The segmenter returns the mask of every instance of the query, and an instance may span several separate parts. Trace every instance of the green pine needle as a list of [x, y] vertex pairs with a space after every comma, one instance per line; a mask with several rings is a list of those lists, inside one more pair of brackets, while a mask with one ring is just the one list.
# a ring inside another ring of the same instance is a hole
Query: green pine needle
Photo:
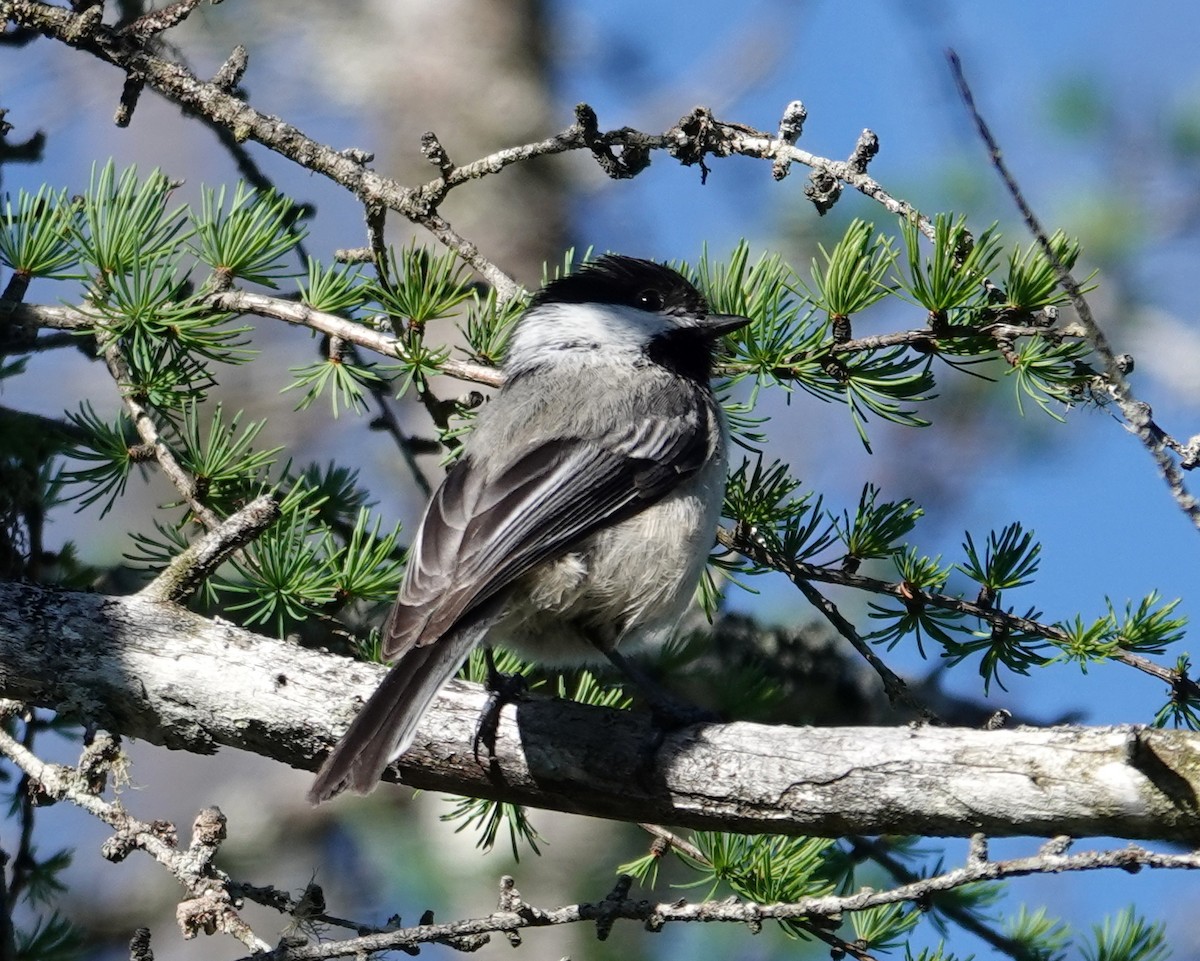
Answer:
[[278, 279], [293, 275], [294, 271], [284, 266], [283, 261], [305, 236], [305, 230], [298, 222], [300, 212], [291, 200], [272, 191], [259, 192], [239, 180], [227, 204], [225, 185], [218, 189], [202, 188], [200, 215], [193, 218], [196, 241], [193, 248], [198, 258], [214, 270], [215, 275], [209, 285], [222, 290], [233, 278], [274, 288]]
[[79, 261], [72, 241], [79, 212], [65, 189], [55, 193], [46, 185], [42, 185], [34, 195], [19, 189], [15, 210], [10, 197], [6, 196], [3, 211], [0, 215], [0, 261], [16, 273], [29, 277], [41, 277], [59, 279], [77, 279], [83, 275], [73, 269]]

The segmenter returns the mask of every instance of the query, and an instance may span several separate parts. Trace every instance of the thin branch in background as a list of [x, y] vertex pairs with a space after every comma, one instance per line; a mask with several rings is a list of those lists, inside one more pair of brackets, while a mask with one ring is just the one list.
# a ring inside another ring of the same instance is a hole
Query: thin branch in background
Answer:
[[385, 235], [387, 207], [378, 203], [366, 203], [364, 213], [368, 236], [368, 247], [370, 254], [370, 261], [373, 265], [377, 280], [385, 290], [391, 290], [392, 282], [388, 272], [388, 259]]
[[370, 391], [379, 408], [379, 413], [371, 422], [372, 428], [384, 431], [392, 437], [404, 462], [423, 497], [427, 499], [433, 495], [433, 485], [417, 460], [417, 455], [441, 453], [441, 446], [435, 441], [426, 441], [421, 438], [406, 433], [392, 406], [390, 393], [380, 386], [372, 384]]
[[960, 57], [953, 51], [948, 51], [947, 58], [958, 91], [988, 151], [990, 161], [1019, 210], [1027, 227], [1036, 240], [1044, 255], [1053, 266], [1085, 331], [1084, 335], [1103, 364], [1107, 390], [1118, 406], [1128, 425], [1157, 464], [1174, 500], [1196, 528], [1200, 530], [1200, 503], [1187, 489], [1180, 467], [1167, 452], [1168, 447], [1181, 448], [1154, 423], [1150, 406], [1135, 397], [1125, 375], [1125, 365], [1112, 350], [1106, 336], [1094, 317], [1080, 285], [1061, 262], [1037, 216], [1025, 198], [1019, 185], [1004, 161], [1000, 147], [978, 107], [964, 73]]
[[134, 74], [128, 74], [126, 78], [122, 90], [118, 107], [114, 117], [115, 125], [122, 128], [127, 127], [130, 123], [144, 87], [144, 82]]
[[[821, 918], [840, 920], [845, 913], [899, 903], [926, 904], [937, 895], [983, 881], [993, 881], [1016, 877], [1114, 869], [1135, 872], [1143, 868], [1186, 870], [1200, 869], [1200, 853], [1162, 854], [1132, 844], [1123, 848], [1070, 855], [1041, 854], [1008, 860], [976, 862], [880, 892], [867, 887], [853, 894], [819, 896], [788, 903], [760, 904], [740, 900], [655, 902], [621, 896], [619, 889], [601, 902], [575, 904], [547, 910], [525, 902], [515, 891], [511, 877], [502, 878], [501, 909], [485, 917], [440, 924], [424, 924], [366, 936], [295, 947], [283, 947], [272, 957], [277, 961], [314, 961], [371, 954], [388, 950], [411, 950], [424, 944], [499, 934], [511, 937], [525, 929], [588, 922], [596, 924], [600, 934], [618, 920], [633, 920], [657, 932], [671, 922], [727, 922], [760, 926], [764, 921]], [[860, 959], [868, 956], [863, 953], [853, 954]], [[252, 955], [238, 961], [254, 961]]]
[[324, 892], [318, 884], [310, 882], [297, 897], [273, 886], [259, 886], [241, 882], [230, 882], [229, 889], [234, 898], [244, 898], [294, 918], [299, 925], [307, 927], [321, 925], [340, 927], [355, 931], [360, 934], [383, 929], [375, 929], [361, 923], [325, 913]]
[[[22, 776], [16, 795], [19, 800], [19, 833], [17, 849], [12, 861], [12, 880], [8, 890], [9, 897], [15, 902], [21, 898], [29, 878], [29, 872], [35, 864], [33, 845], [35, 814], [35, 793], [30, 790], [28, 774]], [[20, 717], [23, 722], [20, 744], [28, 751], [33, 751], [37, 734], [42, 727], [31, 707], [8, 700], [0, 700], [0, 717]]]
[[894, 706], [903, 706], [915, 711], [922, 720], [928, 723], [941, 723], [939, 718], [912, 695], [906, 683], [877, 656], [866, 641], [859, 635], [856, 628], [840, 611], [834, 603], [827, 598], [805, 579], [793, 579], [793, 583], [809, 601], [829, 622], [837, 632], [849, 642], [881, 679], [886, 696]]
[[418, 217], [415, 221], [425, 228], [445, 246], [455, 251], [461, 259], [475, 269], [495, 291], [498, 302], [504, 304], [522, 295], [523, 289], [519, 283], [498, 267], [485, 258], [477, 246], [458, 233], [443, 217], [432, 213]]
[[[1002, 933], [986, 923], [958, 902], [947, 899], [936, 904], [936, 910], [961, 928], [977, 937], [1001, 953], [1018, 961], [1044, 961], [1044, 954], [1032, 952], [1026, 944]], [[882, 867], [895, 880], [903, 884], [909, 884], [919, 881], [921, 876], [908, 867], [894, 855], [885, 840], [851, 836], [847, 839], [853, 853], [860, 858], [868, 859]], [[976, 857], [968, 854], [968, 864], [981, 864], [986, 862], [986, 857]], [[973, 848], [975, 844], [976, 835], [971, 839]]]

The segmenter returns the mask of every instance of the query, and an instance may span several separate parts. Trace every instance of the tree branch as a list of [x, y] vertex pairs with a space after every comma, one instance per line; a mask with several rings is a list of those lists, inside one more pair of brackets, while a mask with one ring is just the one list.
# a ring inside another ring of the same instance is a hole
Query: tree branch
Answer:
[[273, 496], [264, 494], [240, 509], [175, 557], [171, 562], [140, 594], [145, 600], [159, 603], [184, 601], [194, 593], [206, 579], [240, 548], [256, 538], [280, 516], [280, 505]]
[[[1167, 452], [1166, 435], [1153, 420], [1150, 405], [1136, 398], [1125, 376], [1123, 365], [1110, 346], [1103, 330], [1094, 318], [1082, 288], [1056, 254], [1043, 227], [1004, 160], [998, 143], [977, 106], [957, 54], [950, 50], [948, 60], [957, 89], [988, 151], [990, 161], [1019, 210], [1026, 225], [1057, 274], [1059, 283], [1066, 292], [1084, 330], [1086, 339], [1103, 364], [1105, 386], [1130, 428], [1156, 463], [1173, 499], [1196, 528], [1200, 531], [1200, 501], [1187, 490], [1181, 469]], [[1181, 453], [1180, 445], [1176, 442], [1173, 449]]]
[[554, 909], [541, 909], [522, 900], [511, 877], [501, 878], [500, 908], [489, 916], [441, 924], [425, 924], [357, 938], [284, 949], [277, 956], [280, 961], [321, 961], [425, 944], [571, 923], [594, 922], [601, 937], [616, 920], [635, 920], [654, 932], [671, 922], [725, 922], [746, 924], [755, 930], [768, 920], [820, 918], [840, 919], [847, 912], [903, 902], [925, 903], [934, 895], [974, 883], [1040, 874], [1116, 869], [1135, 872], [1143, 868], [1195, 870], [1200, 867], [1200, 853], [1162, 854], [1132, 844], [1124, 848], [1067, 855], [1043, 852], [1033, 856], [1000, 861], [982, 860], [882, 892], [867, 888], [848, 895], [817, 896], [790, 903], [762, 904], [732, 898], [718, 901], [690, 902], [682, 899], [669, 903], [630, 898], [619, 888], [601, 902], [569, 905]]
[[[177, 917], [185, 938], [221, 930], [256, 951], [269, 951], [271, 946], [257, 936], [238, 915], [225, 888], [226, 879], [212, 864], [225, 833], [225, 818], [216, 807], [201, 811], [194, 822], [192, 841], [184, 851], [177, 847], [173, 826], [160, 821], [150, 825], [131, 816], [119, 802], [107, 802], [99, 795], [103, 777], [117, 754], [115, 742], [105, 734], [98, 735], [99, 744], [88, 746], [79, 769], [43, 762], [8, 733], [0, 729], [0, 752], [10, 758], [29, 778], [43, 801], [68, 800], [113, 828], [116, 833], [103, 844], [102, 855], [110, 861], [121, 861], [137, 848], [144, 851], [168, 869], [192, 896], [178, 906]], [[0, 701], [0, 711], [11, 711], [16, 704]]]
[[[473, 760], [472, 745], [484, 695], [479, 687], [455, 681], [436, 699], [398, 773], [409, 785], [600, 817], [730, 831], [836, 836], [859, 834], [1108, 836], [1196, 841], [1200, 834], [1200, 733], [1133, 728], [976, 730], [947, 728], [802, 729], [742, 723], [694, 726], [662, 734], [648, 715], [535, 698], [504, 710], [492, 776]], [[136, 597], [109, 597], [0, 582], [0, 695], [66, 712], [112, 731], [203, 754], [228, 745], [310, 770], [344, 728], [359, 702], [375, 690], [384, 669], [250, 633], [235, 626]]]
[[[1071, 643], [1068, 633], [1060, 627], [956, 596], [922, 590], [910, 584], [886, 581], [842, 569], [794, 560], [773, 550], [747, 530], [718, 528], [717, 539], [720, 544], [741, 554], [753, 563], [781, 572], [812, 601], [813, 597], [805, 582], [812, 581], [841, 585], [881, 595], [891, 596], [908, 603], [916, 603], [969, 615], [996, 629], [1038, 637], [1065, 648]], [[1200, 697], [1200, 684], [1175, 669], [1162, 666], [1132, 651], [1115, 649], [1107, 657], [1159, 680], [1189, 697]], [[881, 673], [886, 684], [889, 679]]]
[[116, 338], [111, 336], [103, 348], [104, 360], [117, 387], [128, 416], [142, 442], [151, 451], [159, 466], [184, 500], [195, 517], [210, 531], [220, 527], [220, 516], [201, 500], [193, 477], [186, 471], [168, 445], [163, 441], [149, 408], [133, 393], [128, 362]]
[[[441, 217], [437, 208], [450, 189], [529, 158], [576, 149], [589, 149], [611, 177], [631, 177], [648, 166], [652, 150], [664, 150], [684, 165], [698, 164], [707, 175], [706, 156], [744, 155], [772, 161], [773, 176], [785, 176], [790, 163], [799, 163], [813, 170], [806, 193], [822, 213], [835, 202], [844, 183], [898, 216], [911, 220], [928, 237], [933, 238], [933, 224], [909, 203], [894, 197], [865, 171], [878, 149], [878, 137], [865, 129], [847, 161], [833, 161], [795, 146], [804, 106], [789, 103], [776, 136], [739, 123], [719, 122], [706, 107], [698, 107], [661, 135], [648, 134], [629, 128], [600, 132], [594, 111], [584, 103], [576, 107], [576, 122], [560, 133], [539, 142], [506, 149], [459, 168], [433, 157], [440, 169], [438, 179], [413, 189], [368, 169], [362, 150], [334, 150], [278, 118], [260, 113], [221, 84], [200, 80], [182, 65], [156, 55], [137, 33], [123, 32], [103, 24], [97, 6], [79, 13], [35, 0], [5, 0], [0, 3], [0, 18], [86, 51], [136, 77], [173, 102], [190, 109], [216, 127], [231, 131], [237, 141], [253, 140], [348, 189], [367, 207], [386, 206], [426, 229], [470, 264], [494, 287], [502, 303], [517, 295], [521, 287]], [[1156, 424], [1148, 405], [1134, 398], [1075, 281], [1048, 248], [1046, 237], [1004, 166], [996, 144], [978, 111], [952, 54], [951, 66], [993, 159], [1043, 247], [1060, 271], [1060, 278], [1106, 369], [1102, 383], [1160, 468], [1175, 501], [1200, 528], [1200, 503], [1185, 489], [1181, 469], [1165, 451], [1173, 449], [1186, 469], [1197, 465], [1200, 439], [1180, 445]], [[171, 9], [189, 10], [189, 0], [182, 0]]]

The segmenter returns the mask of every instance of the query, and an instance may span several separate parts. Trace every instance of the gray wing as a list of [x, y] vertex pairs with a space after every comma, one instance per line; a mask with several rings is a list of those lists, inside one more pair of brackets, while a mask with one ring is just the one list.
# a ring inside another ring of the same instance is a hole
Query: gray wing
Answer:
[[488, 481], [468, 453], [450, 471], [428, 507], [410, 552], [405, 580], [385, 632], [383, 657], [390, 660], [412, 647], [431, 643], [477, 610], [509, 584], [540, 563], [563, 554], [595, 531], [631, 516], [656, 502], [704, 465], [718, 436], [714, 411], [700, 403], [694, 412], [679, 418], [657, 417], [646, 419], [602, 443], [582, 438], [553, 441], [530, 448]]

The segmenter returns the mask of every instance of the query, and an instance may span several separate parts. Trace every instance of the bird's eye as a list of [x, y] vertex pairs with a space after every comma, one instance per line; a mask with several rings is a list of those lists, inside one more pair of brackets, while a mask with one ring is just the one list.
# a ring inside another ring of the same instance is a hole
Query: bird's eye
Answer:
[[662, 309], [664, 305], [664, 301], [662, 293], [655, 289], [651, 288], [641, 291], [635, 298], [636, 306], [640, 309], [648, 311], [657, 311]]

